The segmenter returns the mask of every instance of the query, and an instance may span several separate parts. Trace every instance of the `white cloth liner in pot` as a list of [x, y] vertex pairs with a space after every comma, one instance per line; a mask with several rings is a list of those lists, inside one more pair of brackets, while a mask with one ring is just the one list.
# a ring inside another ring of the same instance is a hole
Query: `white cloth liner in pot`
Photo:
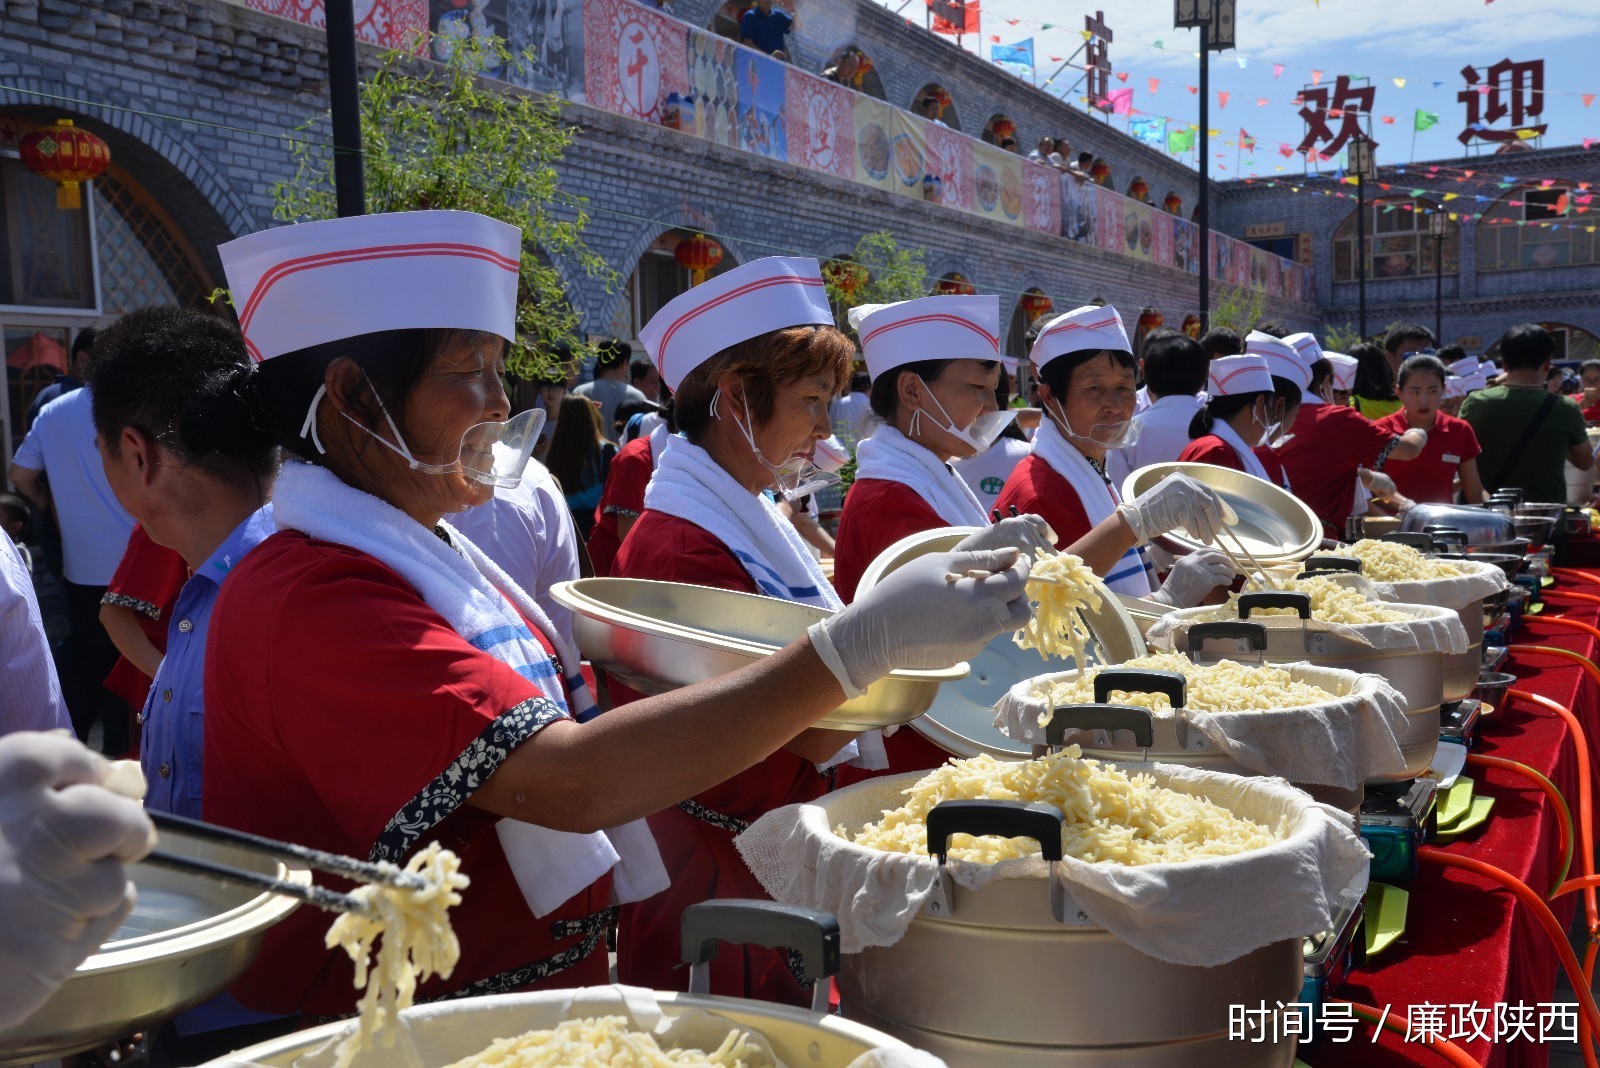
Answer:
[[[385, 1046], [380, 1038], [354, 1058], [351, 1068], [436, 1068], [482, 1052], [494, 1041], [533, 1030], [552, 1028], [564, 1020], [617, 1015], [631, 1020], [636, 1029], [653, 1033], [663, 1048], [696, 1048], [713, 1052], [732, 1030], [743, 1028], [755, 1033], [762, 1056], [750, 1062], [752, 1068], [800, 1068], [779, 1059], [756, 1025], [743, 1024], [722, 1015], [697, 1008], [678, 1013], [667, 1012], [650, 989], [613, 985], [452, 1000], [416, 1006], [401, 1013], [391, 1030], [393, 1045]], [[944, 1068], [943, 1060], [910, 1048], [878, 1048], [850, 1060], [845, 1068]], [[321, 1046], [296, 1058], [293, 1068], [332, 1068], [338, 1045], [355, 1021]], [[264, 1068], [256, 1062], [227, 1058], [212, 1062], [206, 1068]], [[747, 1005], [758, 1010], [761, 1003], [727, 1000], [731, 1010]]]
[[[1384, 610], [1403, 614], [1410, 617], [1403, 621], [1347, 624], [1301, 619], [1296, 615], [1269, 615], [1256, 612], [1248, 621], [1261, 623], [1269, 629], [1287, 628], [1326, 632], [1382, 652], [1412, 652], [1458, 655], [1468, 652], [1468, 637], [1456, 611], [1426, 604], [1380, 602]], [[1237, 614], [1218, 615], [1219, 606], [1212, 605], [1174, 611], [1157, 619], [1146, 634], [1146, 644], [1151, 651], [1183, 651], [1175, 646], [1175, 636], [1195, 623], [1210, 622], [1215, 618], [1238, 620]], [[1350, 580], [1365, 582], [1350, 575], [1343, 584], [1354, 585]]]
[[1368, 579], [1368, 583], [1379, 600], [1389, 602], [1437, 606], [1457, 611], [1501, 592], [1510, 585], [1502, 569], [1496, 565], [1468, 560], [1452, 560], [1451, 564], [1469, 571], [1466, 575], [1433, 579], [1386, 582]]
[[[1184, 711], [1189, 724], [1238, 764], [1265, 775], [1279, 775], [1296, 783], [1353, 789], [1370, 779], [1402, 770], [1407, 765], [1399, 743], [1407, 722], [1404, 696], [1381, 676], [1302, 663], [1270, 666], [1287, 670], [1294, 681], [1319, 687], [1339, 696], [1319, 704], [1291, 708], [1218, 712]], [[1053, 706], [1039, 691], [1076, 678], [1076, 672], [1061, 672], [1026, 680], [1013, 687], [996, 706], [995, 727], [1008, 737], [1033, 745], [1046, 746], [1044, 722]], [[1088, 737], [1101, 731], [1068, 731], [1063, 742], [1091, 748], [1110, 748], [1105, 742]], [[1171, 709], [1151, 714], [1158, 721], [1171, 721], [1176, 717]]]
[[[1205, 797], [1243, 817], [1286, 830], [1283, 841], [1234, 856], [1138, 866], [1065, 859], [1057, 868], [1071, 917], [1078, 912], [1139, 951], [1167, 963], [1203, 967], [1218, 966], [1261, 947], [1329, 928], [1344, 891], [1365, 872], [1370, 854], [1351, 828], [1349, 814], [1317, 802], [1279, 778], [1234, 776], [1173, 765], [1118, 763], [1125, 771], [1148, 771], [1160, 786]], [[931, 856], [886, 852], [859, 846], [837, 835], [832, 828], [841, 824], [852, 834], [900, 804], [902, 794], [922, 777], [917, 773], [871, 780], [807, 804], [787, 806], [765, 814], [735, 841], [748, 866], [774, 900], [828, 910], [840, 919], [843, 953], [895, 944], [905, 933], [935, 887], [939, 866]], [[956, 884], [976, 890], [996, 879], [1035, 879], [1043, 897], [1050, 866], [1036, 856], [989, 865], [952, 859], [947, 867]]]

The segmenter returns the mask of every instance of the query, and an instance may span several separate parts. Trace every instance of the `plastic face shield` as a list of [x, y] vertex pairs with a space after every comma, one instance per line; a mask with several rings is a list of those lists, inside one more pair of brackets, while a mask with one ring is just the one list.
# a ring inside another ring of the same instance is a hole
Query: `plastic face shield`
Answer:
[[1109, 450], [1129, 448], [1136, 444], [1142, 432], [1142, 424], [1132, 419], [1109, 423], [1098, 423], [1093, 425], [1087, 434], [1080, 434], [1071, 427], [1059, 402], [1053, 400], [1049, 412], [1065, 436], [1082, 444], [1101, 449]]
[[[443, 463], [425, 463], [415, 457], [375, 388], [373, 394], [394, 437], [393, 443], [343, 412], [346, 419], [380, 443], [404, 458], [412, 470], [438, 475], [459, 474], [489, 486], [512, 488], [518, 485], [546, 419], [546, 413], [540, 409], [532, 409], [503, 422], [487, 422], [474, 425], [463, 436], [455, 460]], [[324, 392], [320, 390], [307, 415], [307, 426], [313, 426], [317, 404]]]

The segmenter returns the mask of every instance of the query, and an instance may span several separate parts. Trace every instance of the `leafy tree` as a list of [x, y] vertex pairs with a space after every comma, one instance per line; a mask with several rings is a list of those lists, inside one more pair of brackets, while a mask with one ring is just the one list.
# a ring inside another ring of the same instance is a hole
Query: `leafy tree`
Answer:
[[1325, 347], [1333, 352], [1346, 353], [1363, 340], [1358, 328], [1347, 321], [1341, 324], [1327, 326], [1324, 337]]
[[[402, 51], [388, 52], [359, 86], [367, 210], [372, 213], [430, 209], [475, 211], [518, 227], [524, 235], [517, 314], [518, 341], [508, 351], [508, 371], [527, 380], [567, 370], [551, 347], [563, 342], [581, 357], [580, 316], [569, 302], [552, 259], [563, 258], [612, 285], [615, 275], [581, 240], [588, 221], [583, 199], [561, 191], [556, 166], [575, 137], [575, 129], [563, 123], [558, 100], [479, 76], [486, 69], [508, 78], [531, 57], [512, 54], [501, 39], [473, 37], [460, 41], [447, 61], [439, 64]], [[274, 217], [287, 222], [332, 218], [336, 214], [332, 152], [325, 114], [306, 123], [292, 149], [298, 165], [295, 179], [275, 186]]]
[[1266, 305], [1261, 291], [1239, 287], [1223, 287], [1218, 290], [1218, 300], [1210, 311], [1209, 324], [1211, 328], [1230, 328], [1243, 335], [1247, 333], [1261, 320]]
[[[844, 316], [849, 308], [858, 305], [892, 303], [929, 295], [930, 284], [922, 249], [902, 249], [890, 230], [880, 230], [865, 234], [857, 242], [849, 256], [827, 262], [824, 266], [824, 276], [828, 295], [841, 329], [850, 332]], [[851, 277], [858, 283], [852, 292], [837, 283]]]

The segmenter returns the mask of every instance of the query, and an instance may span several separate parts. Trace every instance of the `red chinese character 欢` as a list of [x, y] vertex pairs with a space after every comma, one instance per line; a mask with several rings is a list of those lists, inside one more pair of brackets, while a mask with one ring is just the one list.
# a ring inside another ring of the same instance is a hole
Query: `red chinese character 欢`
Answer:
[[[1362, 136], [1361, 119], [1372, 112], [1376, 88], [1370, 85], [1352, 86], [1347, 75], [1339, 75], [1331, 92], [1327, 86], [1308, 88], [1301, 95], [1304, 104], [1299, 113], [1308, 125], [1307, 134], [1297, 150], [1304, 155], [1314, 151], [1327, 158], [1338, 152], [1350, 138]], [[1336, 134], [1328, 125], [1328, 117], [1338, 117], [1339, 127]]]
[[[1469, 87], [1458, 94], [1458, 100], [1466, 106], [1466, 127], [1457, 135], [1462, 144], [1470, 144], [1474, 137], [1487, 141], [1503, 142], [1529, 139], [1545, 132], [1547, 124], [1525, 125], [1525, 120], [1542, 115], [1543, 102], [1544, 60], [1514, 62], [1507, 58], [1485, 69], [1481, 78], [1476, 68], [1467, 65], [1461, 72]], [[1497, 130], [1489, 127], [1509, 116], [1511, 127]]]

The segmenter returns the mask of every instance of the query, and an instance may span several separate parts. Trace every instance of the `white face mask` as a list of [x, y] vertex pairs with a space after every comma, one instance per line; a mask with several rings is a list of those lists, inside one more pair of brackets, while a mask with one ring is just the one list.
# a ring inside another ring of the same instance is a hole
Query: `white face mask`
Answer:
[[1052, 400], [1046, 410], [1063, 434], [1070, 440], [1092, 448], [1110, 450], [1131, 448], [1138, 441], [1142, 433], [1143, 424], [1131, 419], [1109, 424], [1095, 424], [1086, 435], [1078, 433], [1072, 429], [1058, 401]]
[[[753, 424], [746, 399], [743, 404], [746, 416], [742, 423], [735, 415], [733, 420], [740, 429], [756, 458], [772, 475], [774, 488], [790, 503], [842, 481], [838, 474], [825, 472], [807, 455], [795, 455], [776, 465], [769, 461], [756, 443], [753, 433]], [[712, 396], [711, 415], [720, 419], [717, 410], [720, 394], [720, 389]]]
[[[940, 415], [946, 422], [939, 427], [976, 451], [975, 455], [985, 452], [1015, 418], [1016, 412], [1011, 409], [1001, 409], [980, 415], [966, 428], [956, 427], [940, 401], [930, 388], [928, 394], [938, 408]], [[912, 438], [917, 435], [920, 418], [924, 413], [920, 409], [913, 413], [910, 430]]]
[[[406, 460], [410, 469], [437, 475], [459, 474], [489, 486], [513, 488], [519, 484], [546, 417], [545, 411], [535, 409], [526, 411], [506, 421], [477, 423], [463, 434], [456, 458], [451, 462], [439, 464], [424, 463], [414, 456], [378, 392], [363, 371], [363, 376], [394, 438], [392, 442], [344, 412], [339, 413], [360, 430]], [[314, 396], [299, 436], [311, 439], [319, 454], [325, 452], [316, 429], [317, 409], [327, 389], [323, 385]]]

